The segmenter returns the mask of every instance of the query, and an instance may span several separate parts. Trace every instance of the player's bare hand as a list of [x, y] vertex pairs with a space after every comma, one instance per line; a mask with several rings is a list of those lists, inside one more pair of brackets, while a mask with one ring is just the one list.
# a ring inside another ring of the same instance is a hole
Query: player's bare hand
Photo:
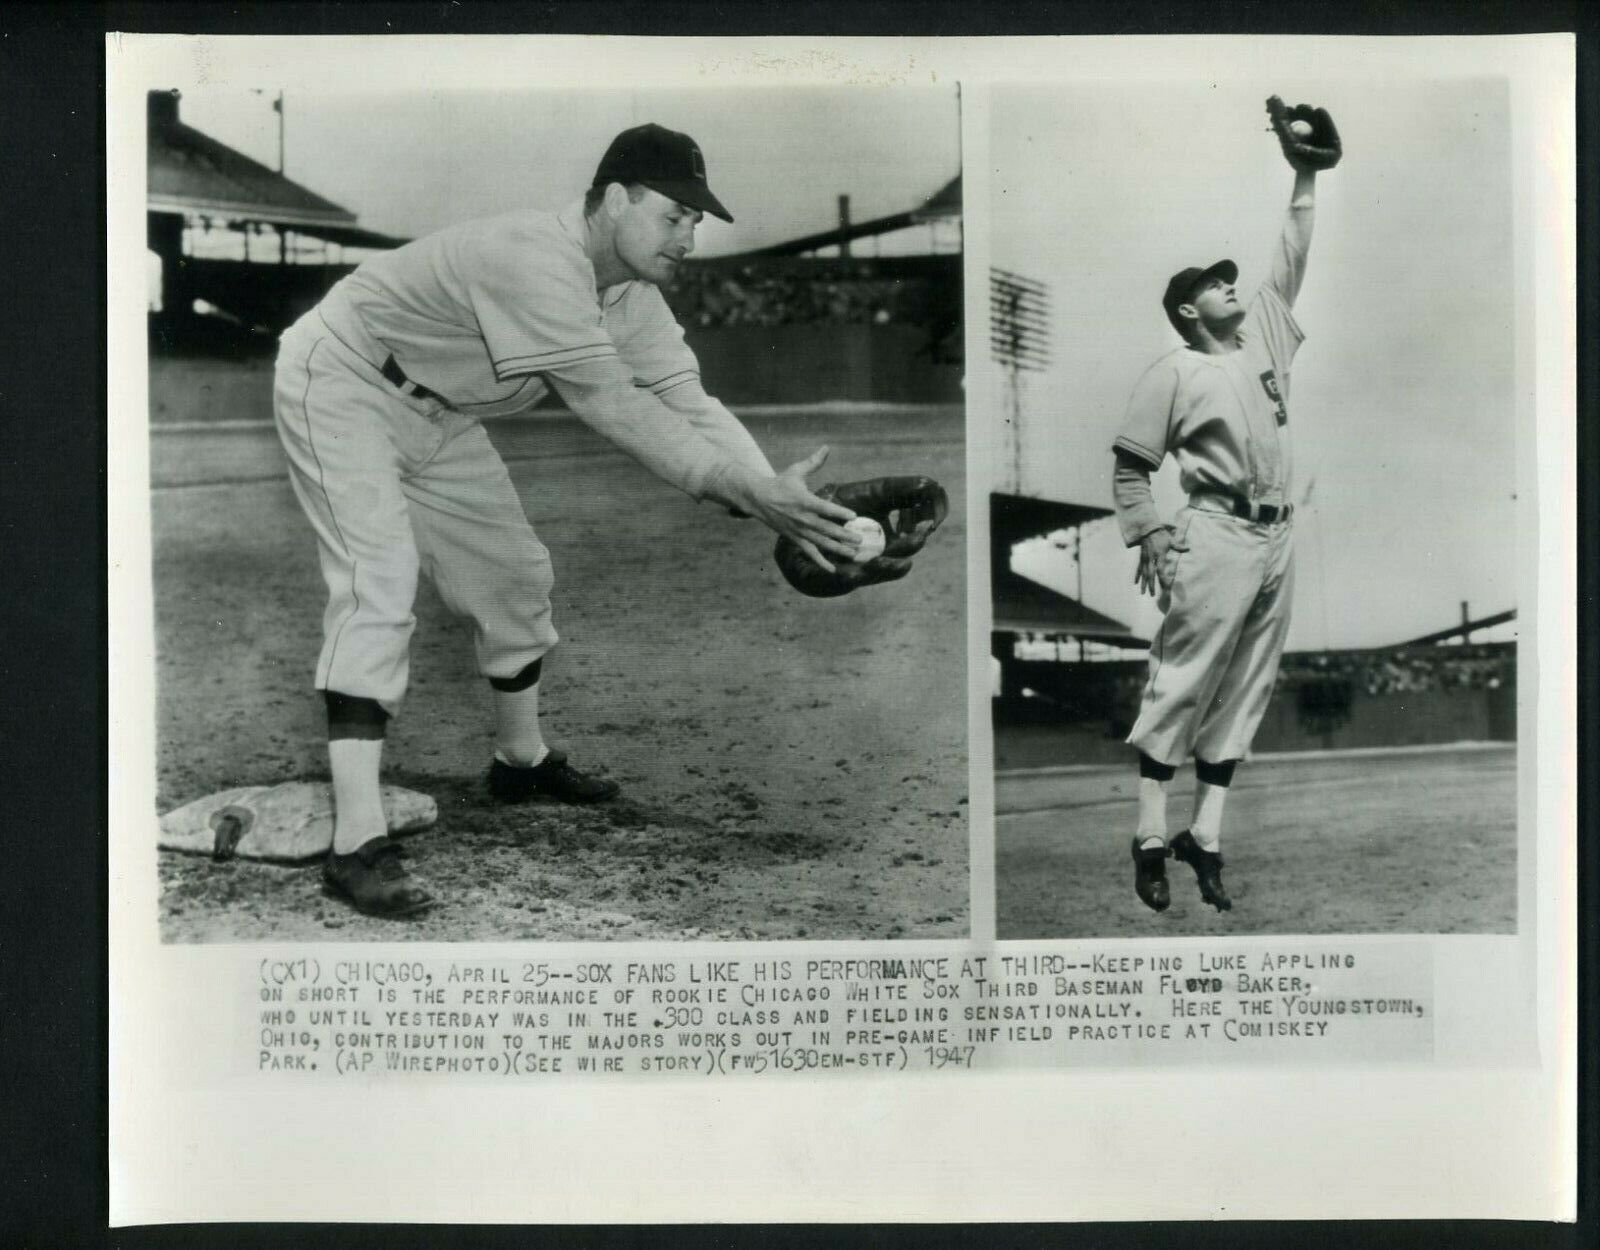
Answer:
[[1164, 527], [1151, 532], [1142, 539], [1140, 560], [1134, 579], [1143, 593], [1154, 596], [1171, 589], [1172, 571], [1168, 556], [1171, 550], [1172, 536], [1168, 528]]
[[823, 447], [770, 478], [750, 476], [746, 482], [744, 508], [776, 532], [790, 538], [819, 566], [831, 572], [835, 569], [827, 557], [850, 558], [859, 546], [860, 537], [844, 528], [844, 524], [856, 515], [851, 509], [811, 493], [807, 480], [827, 459], [830, 449]]

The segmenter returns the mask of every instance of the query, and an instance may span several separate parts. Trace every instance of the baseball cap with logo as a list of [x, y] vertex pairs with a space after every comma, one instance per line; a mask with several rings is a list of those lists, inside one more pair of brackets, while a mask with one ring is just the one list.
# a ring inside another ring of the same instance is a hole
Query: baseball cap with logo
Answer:
[[1206, 268], [1192, 267], [1183, 269], [1170, 279], [1163, 297], [1162, 306], [1170, 323], [1182, 336], [1183, 327], [1177, 313], [1178, 305], [1190, 302], [1191, 298], [1203, 283], [1213, 278], [1220, 278], [1229, 283], [1237, 282], [1238, 267], [1233, 261], [1224, 259]]
[[598, 167], [591, 185], [602, 186], [611, 183], [639, 183], [672, 199], [731, 223], [734, 219], [709, 188], [703, 154], [693, 138], [650, 122], [622, 132], [612, 141]]

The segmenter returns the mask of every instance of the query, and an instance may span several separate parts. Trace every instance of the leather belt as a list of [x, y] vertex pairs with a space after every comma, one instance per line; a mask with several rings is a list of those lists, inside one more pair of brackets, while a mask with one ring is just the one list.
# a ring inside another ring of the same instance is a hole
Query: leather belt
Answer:
[[390, 354], [384, 362], [380, 369], [382, 376], [395, 387], [404, 393], [419, 399], [446, 402], [443, 397], [422, 385], [412, 381], [407, 377], [399, 365], [394, 355]]
[[1232, 494], [1217, 492], [1199, 492], [1191, 499], [1196, 502], [1211, 501], [1221, 505], [1234, 516], [1246, 520], [1268, 524], [1282, 523], [1291, 519], [1293, 512], [1293, 504], [1278, 505], [1254, 503]]

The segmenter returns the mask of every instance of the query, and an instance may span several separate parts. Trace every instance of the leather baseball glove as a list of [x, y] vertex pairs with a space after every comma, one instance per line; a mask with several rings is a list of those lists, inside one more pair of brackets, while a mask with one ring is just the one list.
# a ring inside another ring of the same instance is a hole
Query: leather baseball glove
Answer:
[[807, 596], [820, 598], [840, 596], [867, 585], [898, 580], [910, 572], [913, 558], [948, 515], [948, 497], [941, 484], [925, 476], [894, 476], [824, 486], [816, 492], [820, 497], [832, 500], [880, 523], [886, 538], [884, 553], [861, 564], [834, 559], [835, 571], [831, 573], [819, 566], [790, 539], [779, 537], [773, 554], [778, 567], [791, 586]]
[[[1280, 97], [1273, 95], [1267, 99], [1266, 106], [1272, 125], [1287, 160], [1298, 171], [1326, 171], [1337, 165], [1342, 157], [1342, 144], [1333, 120], [1325, 109], [1304, 104], [1286, 106]], [[1293, 122], [1302, 122], [1311, 127], [1310, 133], [1303, 137], [1297, 136], [1290, 127]]]

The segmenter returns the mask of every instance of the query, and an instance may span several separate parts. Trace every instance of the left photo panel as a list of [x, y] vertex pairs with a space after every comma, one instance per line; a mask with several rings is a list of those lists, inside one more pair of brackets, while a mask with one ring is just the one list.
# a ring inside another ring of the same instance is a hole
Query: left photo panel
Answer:
[[156, 819], [128, 821], [157, 840], [159, 932], [164, 942], [933, 939], [969, 935], [966, 518], [960, 104], [955, 88], [470, 92], [285, 89], [267, 82], [152, 87], [145, 94], [145, 280], [148, 386], [114, 421], [146, 409], [151, 601]]

